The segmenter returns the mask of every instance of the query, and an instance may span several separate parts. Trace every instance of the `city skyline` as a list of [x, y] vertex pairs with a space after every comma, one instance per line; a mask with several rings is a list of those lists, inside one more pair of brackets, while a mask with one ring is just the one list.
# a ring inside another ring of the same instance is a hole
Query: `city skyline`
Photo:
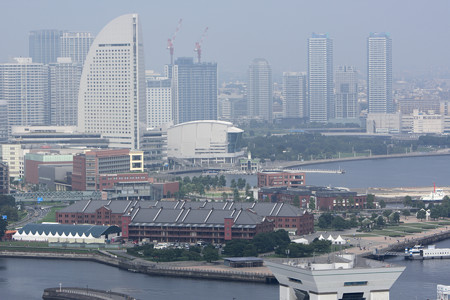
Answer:
[[[11, 30], [2, 32], [2, 39], [8, 46], [0, 50], [0, 60], [5, 63], [12, 57], [27, 56], [27, 40], [29, 31], [48, 28], [53, 29], [75, 31], [88, 31], [96, 35], [104, 24], [118, 15], [133, 12], [139, 13], [142, 19], [145, 43], [152, 46], [145, 49], [146, 68], [162, 72], [163, 66], [170, 62], [169, 52], [166, 48], [167, 39], [173, 35], [179, 18], [183, 18], [183, 23], [175, 43], [175, 57], [194, 56], [195, 42], [200, 40], [204, 28], [208, 26], [209, 30], [202, 47], [203, 61], [215, 61], [221, 66], [220, 73], [239, 73], [243, 78], [249, 61], [255, 57], [265, 57], [273, 67], [274, 76], [281, 78], [283, 71], [306, 71], [306, 53], [305, 40], [311, 32], [327, 32], [335, 41], [335, 65], [352, 65], [365, 74], [366, 48], [366, 38], [369, 32], [390, 32], [395, 38], [395, 52], [393, 56], [393, 73], [402, 74], [408, 70], [421, 71], [433, 69], [448, 70], [449, 66], [446, 59], [449, 41], [438, 37], [444, 36], [448, 23], [445, 13], [450, 9], [448, 1], [436, 1], [432, 7], [418, 1], [377, 2], [376, 6], [365, 3], [342, 1], [338, 4], [331, 1], [320, 1], [320, 3], [300, 3], [289, 1], [282, 6], [268, 2], [261, 4], [251, 0], [238, 6], [236, 2], [219, 3], [213, 8], [207, 8], [201, 0], [189, 4], [176, 1], [172, 3], [159, 3], [157, 9], [144, 2], [124, 3], [117, 1], [110, 1], [107, 10], [103, 10], [106, 1], [98, 1], [91, 3], [81, 1], [65, 3], [64, 9], [55, 1], [39, 1], [39, 5], [27, 2], [28, 9], [23, 12], [19, 22], [11, 19], [9, 12], [18, 10], [23, 1], [5, 2], [0, 24]], [[234, 21], [232, 25], [226, 20], [232, 15]], [[83, 3], [91, 8], [85, 11]], [[256, 11], [249, 18], [249, 11]], [[49, 14], [48, 18], [38, 17]], [[98, 14], [100, 8], [104, 13]]]

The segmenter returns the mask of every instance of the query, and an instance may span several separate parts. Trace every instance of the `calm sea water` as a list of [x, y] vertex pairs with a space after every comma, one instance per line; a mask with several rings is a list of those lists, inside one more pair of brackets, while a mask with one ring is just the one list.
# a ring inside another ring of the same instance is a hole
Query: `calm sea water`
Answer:
[[[245, 299], [278, 300], [278, 286], [272, 285], [198, 280], [150, 276], [132, 273], [96, 263], [72, 261], [4, 258], [0, 258], [0, 299], [40, 299], [44, 289], [48, 287], [56, 287], [61, 283], [66, 286], [90, 287], [126, 293], [140, 299], [149, 299], [153, 300], [166, 299], [200, 300], [219, 299], [236, 300]], [[340, 167], [347, 172], [342, 175], [320, 174], [307, 174], [307, 184], [355, 187], [382, 187], [419, 186], [432, 185], [434, 181], [439, 186], [450, 185], [450, 156], [425, 157], [358, 161], [341, 163], [333, 163], [310, 166], [310, 168], [335, 169]], [[405, 271], [391, 289], [391, 300], [413, 299], [422, 300], [436, 299], [436, 284], [450, 285], [450, 260], [405, 261], [401, 258], [392, 258], [390, 262], [407, 266]], [[438, 247], [450, 248], [450, 240], [437, 243]], [[246, 176], [251, 185], [256, 185], [256, 176]], [[228, 181], [233, 177], [229, 174]]]
[[[323, 169], [334, 170], [341, 169], [345, 170], [345, 174], [333, 174], [311, 173], [306, 173], [306, 185], [313, 185], [356, 188], [383, 187], [419, 187], [428, 186], [432, 187], [434, 182], [438, 186], [450, 186], [450, 155], [443, 156], [415, 157], [366, 160], [329, 163], [305, 166], [304, 169]], [[228, 185], [233, 177], [236, 181], [240, 176], [244, 178], [254, 187], [257, 183], [256, 175], [226, 175]]]
[[[4, 300], [15, 299], [40, 299], [45, 288], [56, 287], [61, 283], [65, 286], [89, 287], [125, 293], [140, 299], [163, 300], [208, 300], [213, 299], [234, 300], [246, 300], [250, 299], [267, 300], [279, 300], [278, 286], [273, 285], [197, 280], [179, 278], [161, 277], [132, 273], [108, 266], [91, 262], [84, 262], [59, 260], [0, 258], [0, 299]], [[391, 299], [396, 300], [416, 300], [436, 299], [436, 284], [450, 285], [450, 277], [447, 273], [450, 269], [450, 260], [407, 261], [402, 258], [394, 258], [387, 261], [406, 266], [406, 269], [391, 289]], [[450, 239], [436, 244], [438, 248], [450, 247]]]

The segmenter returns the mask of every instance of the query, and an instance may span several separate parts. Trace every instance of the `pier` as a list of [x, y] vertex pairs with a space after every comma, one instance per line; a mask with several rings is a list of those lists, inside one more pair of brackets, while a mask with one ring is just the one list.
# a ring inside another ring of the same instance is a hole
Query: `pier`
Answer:
[[340, 169], [335, 170], [319, 169], [308, 169], [298, 168], [300, 169], [288, 168], [290, 169], [285, 169], [291, 171], [295, 171], [307, 173], [314, 173], [333, 174], [344, 174], [345, 172], [344, 170]]
[[92, 289], [87, 286], [86, 288], [73, 287], [69, 287], [49, 288], [45, 289], [42, 298], [45, 300], [109, 300], [136, 300], [136, 298], [123, 294], [110, 291], [100, 290], [96, 289]]

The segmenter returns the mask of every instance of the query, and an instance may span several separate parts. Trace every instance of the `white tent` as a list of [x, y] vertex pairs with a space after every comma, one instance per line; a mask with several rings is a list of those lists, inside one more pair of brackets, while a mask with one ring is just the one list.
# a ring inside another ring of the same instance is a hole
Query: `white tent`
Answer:
[[299, 238], [299, 239], [292, 240], [292, 242], [299, 244], [305, 244], [305, 245], [309, 244], [309, 241], [307, 239], [303, 238]]
[[333, 244], [336, 244], [341, 245], [346, 243], [344, 239], [339, 235], [334, 241]]
[[333, 244], [334, 240], [334, 239], [331, 235], [331, 233], [328, 238], [327, 239], [327, 240], [332, 242]]
[[325, 240], [325, 239], [322, 234], [321, 234], [319, 238], [317, 239], [320, 240]]

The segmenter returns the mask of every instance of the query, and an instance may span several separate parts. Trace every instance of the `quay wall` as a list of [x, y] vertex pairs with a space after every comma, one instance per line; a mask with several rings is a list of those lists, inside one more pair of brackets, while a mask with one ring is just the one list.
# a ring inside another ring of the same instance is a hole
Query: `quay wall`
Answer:
[[245, 272], [225, 269], [219, 270], [204, 268], [186, 268], [167, 266], [160, 264], [152, 263], [144, 261], [129, 260], [111, 255], [107, 256], [96, 253], [88, 253], [84, 254], [76, 253], [56, 253], [34, 252], [26, 252], [2, 250], [0, 253], [0, 257], [30, 258], [49, 259], [57, 259], [84, 260], [98, 262], [132, 272], [156, 276], [187, 277], [189, 278], [234, 281], [261, 283], [269, 283], [267, 284], [278, 283], [272, 273], [250, 272]]

